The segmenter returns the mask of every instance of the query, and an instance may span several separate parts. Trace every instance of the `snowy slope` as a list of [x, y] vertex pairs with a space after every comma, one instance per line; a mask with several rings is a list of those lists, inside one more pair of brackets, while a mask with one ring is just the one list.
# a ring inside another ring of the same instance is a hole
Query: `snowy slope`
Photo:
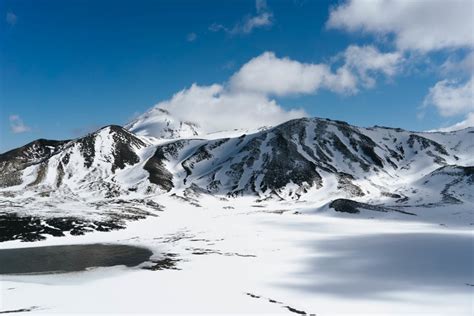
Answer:
[[42, 275], [1, 275], [0, 312], [95, 313], [105, 312], [158, 313], [280, 313], [330, 315], [353, 314], [401, 315], [414, 314], [445, 315], [472, 315], [472, 287], [474, 283], [472, 248], [474, 217], [474, 128], [448, 133], [421, 133], [383, 127], [359, 128], [340, 121], [313, 118], [293, 120], [277, 126], [253, 131], [234, 131], [185, 136], [187, 127], [179, 124], [161, 134], [163, 125], [158, 124], [158, 134], [139, 129], [138, 120], [133, 127], [108, 126], [82, 138], [66, 141], [39, 140], [0, 155], [0, 249], [55, 245], [109, 243], [140, 246], [151, 250], [154, 255], [138, 267], [93, 268], [77, 273]]
[[[420, 207], [441, 207], [452, 206], [468, 214], [474, 206], [471, 172], [474, 154], [474, 128], [448, 133], [420, 133], [382, 127], [359, 128], [340, 121], [316, 118], [303, 118], [289, 121], [278, 126], [248, 132], [234, 131], [217, 133], [183, 138], [182, 130], [174, 130], [169, 136], [177, 135], [178, 139], [156, 139], [136, 135], [120, 126], [109, 126], [79, 139], [68, 141], [37, 141], [15, 150], [0, 155], [0, 201], [4, 213], [21, 212], [33, 216], [69, 215], [99, 218], [110, 220], [111, 216], [135, 219], [161, 208], [152, 201], [155, 197], [166, 195], [180, 198], [192, 204], [199, 205], [205, 196], [229, 199], [243, 199], [252, 203], [287, 201], [291, 203], [305, 203], [312, 208], [330, 210], [336, 205], [347, 207], [354, 201], [372, 210], [379, 209], [379, 204], [389, 208], [384, 210], [415, 214]], [[130, 124], [129, 129], [144, 128], [143, 121]], [[81, 206], [85, 203], [93, 209], [85, 212]], [[149, 130], [143, 129], [136, 132], [146, 136]], [[349, 199], [338, 204], [330, 203], [339, 199]]]
[[[147, 196], [156, 194], [197, 191], [214, 195], [233, 196], [252, 195], [261, 198], [320, 201], [323, 196], [355, 198], [365, 201], [389, 198], [403, 200], [412, 195], [422, 178], [440, 168], [451, 166], [467, 167], [473, 165], [474, 149], [473, 128], [451, 133], [419, 133], [387, 128], [358, 128], [344, 122], [315, 118], [293, 120], [272, 128], [224, 138], [182, 138], [153, 144], [118, 126], [107, 127], [80, 139], [64, 142], [38, 141], [4, 154], [0, 155], [0, 167], [3, 176], [0, 180], [1, 190], [22, 193], [29, 192], [73, 192], [76, 196], [106, 198], [125, 196]], [[446, 177], [455, 177], [451, 172]]]
[[201, 133], [198, 125], [194, 123], [180, 121], [176, 119], [166, 110], [155, 107], [154, 106], [153, 108], [141, 115], [125, 126], [125, 129], [140, 136], [146, 136], [161, 139], [171, 139], [191, 137], [199, 135]]
[[[4, 154], [0, 157], [0, 168], [5, 179], [1, 186], [6, 186], [19, 191], [38, 190], [42, 192], [67, 190], [76, 194], [81, 194], [106, 197], [112, 195], [118, 195], [123, 188], [114, 182], [111, 177], [119, 174], [125, 168], [140, 162], [140, 156], [147, 146], [145, 142], [118, 126], [108, 126], [77, 140], [59, 142], [45, 141], [37, 141], [15, 150]], [[20, 174], [11, 184], [12, 176]]]
[[235, 196], [251, 194], [262, 197], [275, 196], [285, 199], [318, 199], [319, 192], [327, 194], [324, 190], [329, 189], [334, 193], [338, 193], [348, 197], [357, 197], [366, 199], [387, 197], [407, 194], [408, 189], [415, 181], [445, 165], [454, 165], [467, 166], [472, 163], [470, 154], [474, 151], [471, 129], [443, 135], [434, 134], [414, 133], [406, 131], [380, 128], [367, 129], [354, 127], [342, 122], [319, 119], [298, 119], [283, 124], [274, 128], [238, 137], [209, 140], [181, 140], [158, 146], [157, 152], [166, 168], [173, 176], [174, 188], [178, 190], [189, 189], [196, 186], [212, 194], [221, 194]]

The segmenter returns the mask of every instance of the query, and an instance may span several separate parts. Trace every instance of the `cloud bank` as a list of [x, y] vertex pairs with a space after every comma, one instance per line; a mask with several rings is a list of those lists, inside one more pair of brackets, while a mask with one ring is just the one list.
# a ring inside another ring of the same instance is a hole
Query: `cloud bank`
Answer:
[[402, 56], [398, 53], [383, 53], [372, 46], [359, 46], [351, 45], [335, 59], [342, 59], [342, 66], [332, 70], [332, 65], [323, 63], [317, 64], [303, 63], [286, 58], [277, 58], [273, 52], [266, 52], [246, 63], [230, 80], [231, 89], [242, 91], [247, 91], [280, 96], [292, 94], [303, 94], [314, 93], [321, 89], [326, 89], [337, 93], [350, 94], [358, 92], [362, 87], [369, 88], [374, 86], [378, 75], [383, 75], [387, 77], [392, 77], [398, 72], [401, 66]]
[[291, 119], [304, 117], [308, 114], [302, 109], [285, 109], [277, 103], [273, 96], [281, 97], [298, 94], [313, 94], [323, 89], [342, 94], [353, 94], [364, 88], [370, 88], [374, 86], [379, 76], [391, 77], [397, 74], [400, 68], [401, 55], [394, 53], [383, 53], [371, 46], [351, 46], [333, 59], [339, 65], [321, 63], [317, 64], [300, 62], [286, 57], [278, 57], [272, 52], [265, 52], [247, 62], [224, 83], [205, 86], [195, 84], [173, 95], [170, 99], [158, 103], [155, 107], [166, 109], [175, 117], [182, 121], [188, 121], [196, 123], [206, 132], [213, 132], [222, 130], [246, 128], [257, 128], [262, 126], [275, 125]]
[[474, 37], [473, 33], [474, 25], [473, 13], [474, 9], [474, 2], [469, 0], [351, 0], [331, 9], [327, 24], [328, 28], [342, 29], [352, 32], [362, 31], [376, 35], [393, 35], [396, 47], [401, 50], [416, 50], [424, 52], [449, 48], [474, 47]]
[[201, 86], [194, 84], [189, 88], [185, 89], [175, 94], [171, 99], [158, 103], [156, 107], [168, 110], [175, 117], [182, 121], [189, 121], [197, 123], [206, 132], [213, 132], [223, 130], [246, 128], [257, 128], [262, 126], [275, 125], [294, 118], [299, 118], [307, 116], [306, 112], [299, 109], [285, 110], [274, 101], [263, 94], [235, 91], [228, 91], [223, 85], [215, 84], [208, 86]]

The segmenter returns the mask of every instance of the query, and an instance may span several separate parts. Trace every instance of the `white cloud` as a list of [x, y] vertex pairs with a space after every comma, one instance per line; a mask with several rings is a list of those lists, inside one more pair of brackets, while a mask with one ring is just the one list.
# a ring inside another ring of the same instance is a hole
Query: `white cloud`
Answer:
[[30, 131], [31, 129], [29, 126], [25, 125], [23, 121], [19, 115], [10, 115], [9, 117], [10, 127], [11, 131], [16, 134], [18, 133], [22, 133]]
[[242, 33], [246, 34], [251, 33], [254, 29], [269, 26], [271, 26], [273, 22], [272, 23], [273, 14], [268, 12], [264, 12], [258, 15], [246, 17], [243, 22], [243, 23], [235, 25], [230, 31], [231, 34], [238, 34]]
[[337, 93], [344, 94], [354, 94], [359, 91], [358, 87], [358, 78], [348, 68], [343, 66], [337, 69], [335, 73], [330, 73], [324, 77], [323, 83], [321, 87]]
[[199, 124], [205, 132], [210, 132], [240, 128], [256, 128], [262, 126], [275, 125], [294, 118], [298, 118], [307, 116], [306, 112], [300, 109], [285, 110], [271, 97], [275, 95], [282, 96], [294, 94], [306, 94], [315, 93], [320, 89], [325, 89], [338, 93], [356, 93], [360, 87], [365, 87], [367, 79], [375, 81], [376, 74], [388, 76], [394, 76], [398, 70], [396, 65], [400, 60], [399, 55], [385, 54], [370, 46], [358, 47], [352, 46], [336, 57], [338, 62], [342, 57], [342, 64], [334, 72], [329, 64], [316, 64], [302, 63], [286, 57], [280, 59], [272, 52], [266, 52], [252, 59], [245, 64], [225, 83], [206, 86], [200, 86], [196, 84], [177, 93], [168, 100], [158, 103], [155, 107], [168, 110], [173, 116], [182, 121], [189, 121]]
[[423, 107], [434, 106], [443, 117], [450, 117], [462, 115], [466, 116], [462, 121], [451, 126], [438, 129], [441, 131], [450, 131], [464, 128], [474, 126], [474, 79], [472, 76], [468, 81], [461, 83], [455, 81], [445, 80], [440, 81], [430, 88], [429, 92], [424, 101]]
[[221, 24], [213, 23], [209, 28], [209, 30], [214, 32], [223, 31], [231, 35], [245, 34], [249, 34], [254, 30], [258, 28], [269, 27], [273, 24], [273, 15], [268, 8], [265, 0], [256, 0], [256, 7], [257, 15], [249, 15], [243, 18], [242, 21], [229, 28]]
[[243, 66], [231, 79], [231, 85], [233, 89], [269, 94], [284, 95], [295, 93], [310, 93], [316, 91], [323, 83], [326, 77], [331, 74], [328, 66], [323, 64], [307, 64], [285, 58], [277, 58], [273, 52], [266, 52], [261, 55], [252, 59]]
[[395, 43], [400, 50], [411, 50], [428, 51], [449, 48], [474, 47], [474, 1], [468, 0], [349, 0], [331, 10], [327, 26], [331, 28], [338, 28], [353, 32], [362, 31], [378, 35], [394, 35]]
[[247, 91], [257, 92], [266, 94], [283, 95], [305, 93], [313, 93], [322, 88], [341, 93], [355, 93], [359, 90], [359, 86], [370, 87], [375, 86], [375, 78], [378, 73], [390, 77], [395, 75], [399, 70], [402, 57], [400, 53], [382, 53], [372, 46], [350, 46], [335, 59], [343, 59], [343, 64], [335, 71], [330, 70], [332, 65], [303, 63], [286, 58], [277, 58], [273, 52], [266, 52], [259, 56], [254, 58], [244, 65], [230, 80], [230, 84], [233, 89]]
[[194, 42], [197, 38], [197, 34], [193, 32], [192, 32], [188, 34], [186, 38], [187, 41], [190, 42]]
[[5, 16], [6, 21], [10, 26], [14, 26], [17, 22], [17, 17], [14, 13], [10, 11], [11, 12], [7, 12], [6, 17]]
[[[450, 55], [444, 63], [438, 69], [440, 74], [448, 78], [456, 76], [459, 80], [441, 80], [431, 88], [423, 103], [423, 108], [430, 106], [436, 108], [440, 115], [444, 117], [465, 116], [464, 120], [448, 128], [459, 128], [471, 124], [474, 111], [473, 92], [474, 56], [474, 1], [469, 0], [346, 0], [332, 8], [326, 26], [329, 28], [345, 30], [351, 32], [364, 32], [374, 35], [378, 39], [392, 41], [400, 53], [396, 52], [375, 58], [371, 57], [363, 58], [357, 57], [358, 66], [351, 71], [357, 73], [364, 86], [369, 87], [374, 84], [371, 67], [389, 77], [398, 71], [399, 63], [403, 58], [401, 54], [408, 55], [406, 51], [410, 51], [410, 56], [425, 58], [427, 53], [442, 51]], [[368, 61], [370, 67], [366, 69], [362, 60]], [[346, 64], [351, 64], [350, 57], [346, 56]], [[368, 49], [363, 53], [370, 56]], [[354, 50], [355, 56], [361, 53]], [[461, 81], [467, 77], [471, 77], [466, 81]], [[424, 110], [418, 116], [424, 116]], [[405, 65], [410, 63], [404, 60]]]
[[462, 121], [448, 127], [437, 129], [437, 131], [448, 132], [463, 129], [469, 127], [474, 127], [474, 112], [472, 112], [467, 114], [465, 119]]
[[358, 46], [352, 45], [348, 47], [344, 53], [345, 62], [345, 66], [357, 73], [361, 79], [362, 83], [367, 87], [373, 87], [375, 84], [374, 74], [378, 72], [388, 77], [394, 76], [400, 69], [401, 63], [403, 59], [401, 54], [398, 52], [386, 53], [382, 53], [372, 46]]
[[469, 113], [474, 111], [474, 80], [472, 77], [466, 82], [461, 84], [457, 82], [448, 80], [444, 80], [437, 82], [434, 86], [430, 88], [428, 95], [425, 98], [423, 105], [425, 106], [435, 106], [442, 116], [446, 117]]
[[282, 108], [273, 100], [262, 94], [246, 92], [232, 92], [225, 89], [222, 85], [216, 84], [208, 86], [200, 86], [193, 84], [190, 88], [182, 90], [174, 95], [171, 99], [159, 103], [155, 106], [165, 109], [172, 113], [173, 116], [183, 121], [189, 121], [197, 123], [204, 131], [209, 132], [239, 128], [255, 128], [270, 125], [275, 125], [291, 119], [303, 117], [308, 115], [302, 110], [291, 110], [287, 111]]

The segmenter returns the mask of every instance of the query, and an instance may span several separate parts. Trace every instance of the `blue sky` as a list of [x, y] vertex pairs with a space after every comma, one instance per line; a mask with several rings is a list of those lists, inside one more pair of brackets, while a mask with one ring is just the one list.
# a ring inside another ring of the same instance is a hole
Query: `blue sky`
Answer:
[[[304, 72], [315, 70], [310, 65], [326, 65], [335, 73], [343, 64], [355, 74], [358, 88], [335, 92], [334, 83], [313, 84], [306, 90], [279, 90], [286, 81], [257, 90], [268, 101], [274, 101], [283, 112], [299, 107], [308, 115], [344, 120], [359, 126], [383, 125], [415, 130], [426, 130], [444, 127], [468, 120], [472, 112], [472, 36], [463, 35], [471, 22], [458, 24], [459, 19], [472, 20], [473, 5], [471, 1], [457, 1], [452, 7], [445, 1], [414, 1], [431, 8], [421, 8], [434, 16], [453, 10], [451, 21], [444, 20], [445, 29], [439, 31], [440, 42], [412, 40], [407, 30], [418, 27], [427, 32], [433, 30], [427, 21], [415, 18], [419, 8], [408, 8], [404, 16], [414, 15], [413, 20], [399, 22], [396, 17], [384, 17], [381, 23], [375, 17], [352, 14], [368, 3], [362, 1], [311, 1], [307, 0], [271, 1], [94, 1], [2, 0], [0, 7], [0, 153], [38, 138], [61, 139], [75, 138], [103, 125], [112, 124], [123, 125], [155, 104], [169, 99], [177, 92], [190, 87], [194, 83], [203, 86], [218, 84], [227, 87], [243, 66], [266, 52], [272, 52], [275, 58], [269, 61], [285, 67], [287, 62]], [[363, 68], [358, 60], [348, 63], [348, 46], [374, 48], [378, 55], [396, 57], [388, 67], [377, 65]], [[229, 88], [229, 95], [241, 94], [241, 89]], [[221, 111], [232, 113], [232, 107], [223, 105]], [[240, 71], [242, 80], [247, 80], [247, 73]], [[380, 0], [382, 8], [387, 8], [386, 0]], [[300, 77], [296, 71], [295, 85]]]

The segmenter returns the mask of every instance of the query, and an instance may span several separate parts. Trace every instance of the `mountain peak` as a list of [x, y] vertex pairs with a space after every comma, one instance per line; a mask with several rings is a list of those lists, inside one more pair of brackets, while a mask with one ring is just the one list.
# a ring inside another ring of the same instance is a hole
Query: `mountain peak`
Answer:
[[200, 135], [201, 131], [198, 124], [187, 121], [182, 121], [172, 116], [170, 112], [161, 108], [155, 107], [137, 117], [137, 118], [125, 126], [125, 128], [136, 135], [152, 137], [160, 139], [172, 139], [192, 137]]

